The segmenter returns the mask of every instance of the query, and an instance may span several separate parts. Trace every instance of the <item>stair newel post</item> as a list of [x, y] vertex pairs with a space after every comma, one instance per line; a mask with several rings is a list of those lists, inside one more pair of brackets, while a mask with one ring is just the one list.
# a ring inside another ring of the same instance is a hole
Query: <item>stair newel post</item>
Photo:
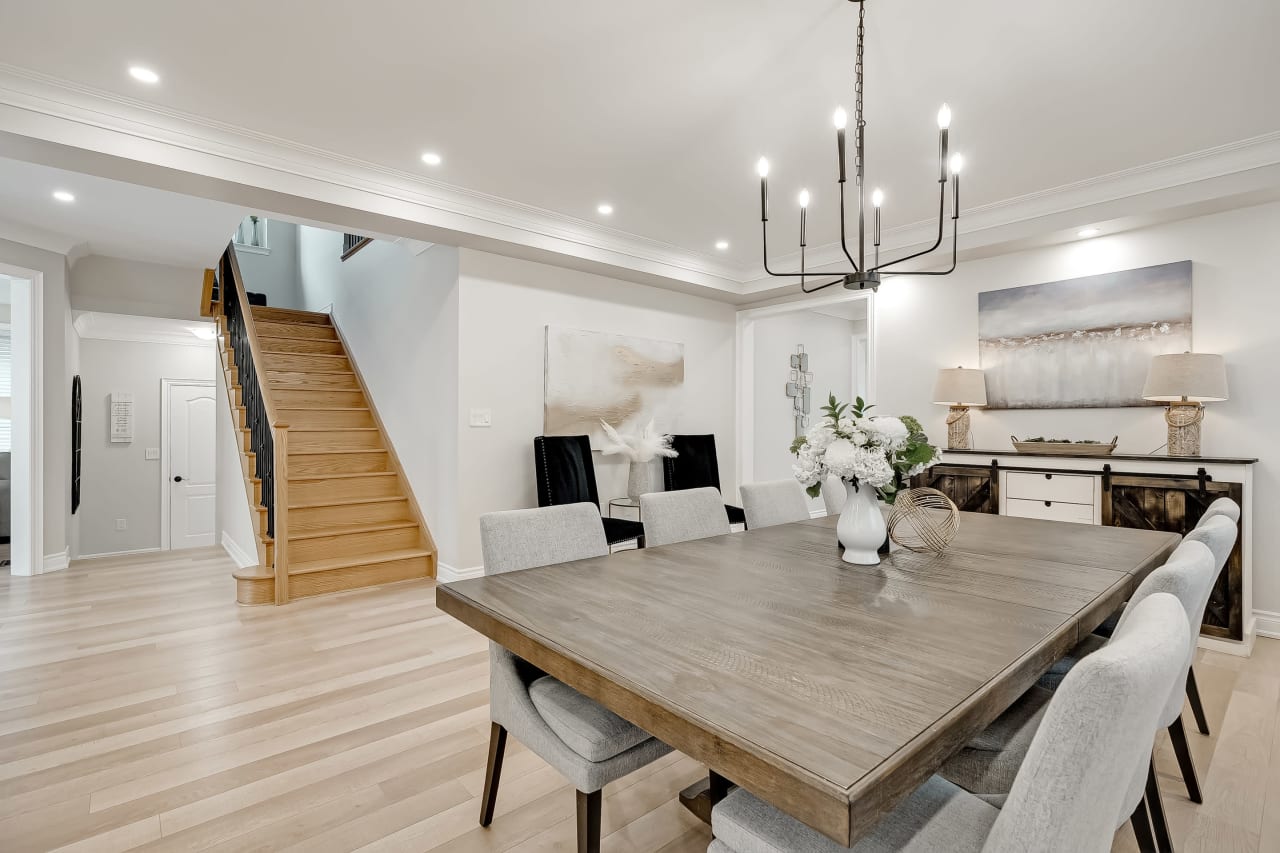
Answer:
[[277, 420], [272, 426], [274, 453], [274, 543], [275, 603], [279, 605], [287, 603], [289, 599], [288, 553], [288, 508], [289, 504], [287, 460], [288, 448], [288, 424]]

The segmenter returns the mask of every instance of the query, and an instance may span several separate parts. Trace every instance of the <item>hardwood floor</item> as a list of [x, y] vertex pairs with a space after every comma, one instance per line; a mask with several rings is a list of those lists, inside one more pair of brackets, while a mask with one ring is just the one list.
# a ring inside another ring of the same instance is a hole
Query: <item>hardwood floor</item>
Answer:
[[[416, 582], [347, 592], [271, 608], [236, 607], [230, 561], [218, 549], [75, 562], [65, 571], [33, 578], [0, 577], [0, 849], [7, 851], [224, 850], [539, 851], [574, 847], [574, 796], [558, 774], [511, 740], [493, 825], [487, 831], [477, 825], [488, 732], [486, 643], [434, 607], [431, 583]], [[1203, 653], [1197, 669], [1215, 736], [1190, 735], [1205, 791], [1205, 805], [1189, 804], [1167, 742], [1158, 753], [1161, 780], [1179, 851], [1253, 851], [1280, 850], [1280, 641], [1260, 640], [1252, 660]], [[676, 792], [704, 774], [694, 761], [675, 753], [606, 789], [603, 815], [605, 851], [704, 851], [710, 832], [677, 804]], [[1136, 849], [1127, 828], [1118, 835], [1115, 850]]]

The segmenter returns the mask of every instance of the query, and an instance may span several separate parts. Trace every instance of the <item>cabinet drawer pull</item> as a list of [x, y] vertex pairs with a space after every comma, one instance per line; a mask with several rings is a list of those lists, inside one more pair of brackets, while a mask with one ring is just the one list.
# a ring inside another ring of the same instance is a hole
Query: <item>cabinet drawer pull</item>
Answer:
[[1048, 500], [1044, 500], [1044, 504], [1047, 508], [1052, 506], [1052, 502]]
[[1046, 480], [1051, 480], [1053, 476], [1051, 473], [1045, 473], [1044, 476]]

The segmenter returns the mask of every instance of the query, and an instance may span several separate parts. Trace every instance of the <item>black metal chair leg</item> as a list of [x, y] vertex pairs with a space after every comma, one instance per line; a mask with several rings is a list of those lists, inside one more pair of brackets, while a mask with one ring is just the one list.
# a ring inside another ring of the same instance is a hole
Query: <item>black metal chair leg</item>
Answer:
[[1131, 822], [1140, 853], [1157, 853], [1157, 850], [1151, 825], [1150, 818], [1144, 798], [1138, 804], [1131, 817]]
[[1209, 735], [1210, 731], [1196, 680], [1194, 665], [1188, 671], [1186, 686], [1186, 692], [1199, 732], [1204, 735]]
[[1174, 853], [1174, 849], [1159, 787], [1154, 764], [1154, 756], [1149, 761], [1145, 800], [1149, 811], [1157, 849], [1161, 853]]
[[598, 790], [589, 794], [581, 791], [576, 791], [577, 803], [577, 845], [578, 853], [600, 853], [601, 845], [601, 819], [602, 791]]
[[1202, 804], [1203, 800], [1193, 759], [1190, 750], [1182, 718], [1180, 715], [1168, 728], [1171, 741], [1188, 793], [1188, 797], [1193, 803]]
[[481, 802], [480, 826], [490, 826], [494, 813], [501, 772], [507, 734], [506, 729], [494, 721], [491, 725], [491, 733], [486, 775]]

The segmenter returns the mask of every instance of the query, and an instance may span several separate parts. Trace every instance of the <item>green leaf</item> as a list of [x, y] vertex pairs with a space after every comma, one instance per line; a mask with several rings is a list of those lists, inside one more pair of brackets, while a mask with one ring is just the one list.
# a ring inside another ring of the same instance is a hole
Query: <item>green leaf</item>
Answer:
[[803, 436], [795, 438], [790, 446], [790, 451], [793, 455], [797, 455], [803, 447], [807, 445], [807, 438]]
[[812, 485], [806, 488], [806, 494], [811, 498], [817, 499], [821, 493], [821, 482]]

